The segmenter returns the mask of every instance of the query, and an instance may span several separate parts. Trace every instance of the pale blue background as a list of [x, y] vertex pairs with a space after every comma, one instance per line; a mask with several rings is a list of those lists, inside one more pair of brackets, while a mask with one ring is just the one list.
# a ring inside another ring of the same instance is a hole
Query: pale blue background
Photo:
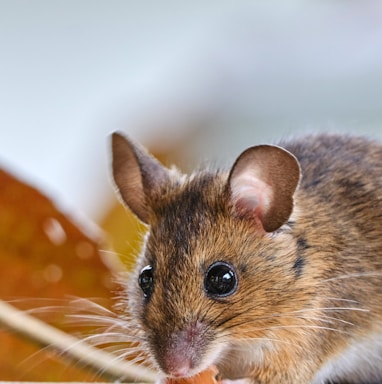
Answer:
[[[102, 217], [112, 195], [108, 179], [107, 135], [115, 129], [123, 130], [158, 151], [172, 147], [191, 130], [200, 131], [190, 145], [200, 159], [232, 159], [241, 149], [258, 142], [270, 141], [299, 132], [322, 130], [356, 132], [382, 138], [382, 1], [242, 1], [213, 1], [31, 0], [0, 0], [0, 164], [41, 188], [69, 211], [96, 220]], [[191, 148], [185, 148], [186, 159]]]

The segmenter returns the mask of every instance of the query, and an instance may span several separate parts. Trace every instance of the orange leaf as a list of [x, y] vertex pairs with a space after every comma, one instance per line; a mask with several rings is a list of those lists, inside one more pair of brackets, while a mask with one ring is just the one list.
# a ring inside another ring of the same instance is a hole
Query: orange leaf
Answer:
[[[58, 210], [51, 200], [46, 197], [36, 189], [20, 181], [7, 172], [0, 170], [0, 264], [1, 268], [0, 299], [6, 300], [21, 298], [15, 305], [30, 308], [37, 304], [33, 299], [44, 298], [62, 299], [72, 295], [83, 297], [96, 297], [110, 299], [111, 273], [102, 261], [98, 250], [100, 238], [91, 238], [68, 217]], [[38, 352], [37, 357], [32, 357], [40, 348], [20, 340], [15, 336], [2, 331], [0, 335], [0, 366], [2, 380], [84, 380], [94, 378], [88, 374], [80, 375], [79, 370], [61, 362], [52, 362], [51, 353]], [[52, 313], [53, 317], [62, 318], [65, 313]]]

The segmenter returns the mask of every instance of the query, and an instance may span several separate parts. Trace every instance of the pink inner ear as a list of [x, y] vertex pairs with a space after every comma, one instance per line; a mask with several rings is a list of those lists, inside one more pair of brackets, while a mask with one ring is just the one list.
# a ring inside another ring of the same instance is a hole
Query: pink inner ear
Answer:
[[254, 170], [248, 171], [248, 170], [242, 174], [236, 175], [231, 180], [231, 191], [234, 205], [238, 214], [255, 216], [261, 220], [263, 216], [271, 206], [273, 195], [272, 187], [259, 178]]

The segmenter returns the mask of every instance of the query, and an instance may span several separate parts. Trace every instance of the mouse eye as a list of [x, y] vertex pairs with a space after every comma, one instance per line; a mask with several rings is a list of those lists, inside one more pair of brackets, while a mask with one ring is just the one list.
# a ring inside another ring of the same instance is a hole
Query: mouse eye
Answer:
[[149, 298], [151, 296], [153, 289], [154, 282], [153, 273], [153, 267], [149, 265], [148, 265], [141, 270], [138, 280], [139, 285], [143, 292], [145, 298]]
[[204, 284], [204, 288], [206, 292], [209, 296], [216, 297], [225, 297], [231, 295], [236, 291], [237, 287], [237, 277], [236, 273], [234, 269], [231, 265], [227, 263], [222, 261], [218, 261], [209, 266], [205, 275]]

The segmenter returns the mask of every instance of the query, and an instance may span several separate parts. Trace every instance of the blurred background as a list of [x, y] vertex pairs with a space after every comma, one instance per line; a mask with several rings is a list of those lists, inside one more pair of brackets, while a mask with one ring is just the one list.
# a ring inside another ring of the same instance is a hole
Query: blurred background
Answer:
[[[116, 130], [122, 131], [144, 144], [166, 164], [176, 162], [183, 171], [189, 171], [198, 164], [208, 162], [229, 166], [237, 155], [248, 146], [317, 131], [355, 133], [382, 139], [382, 2], [378, 0], [318, 1], [278, 1], [210, 0], [182, 2], [171, 0], [154, 1], [94, 0], [0, 0], [0, 169], [0, 262], [9, 279], [0, 279], [0, 299], [19, 297], [62, 297], [68, 294], [111, 298], [111, 273], [120, 267], [108, 249], [114, 249], [127, 263], [137, 250], [143, 227], [117, 203], [110, 179], [109, 134]], [[46, 370], [41, 377], [41, 363], [19, 364], [34, 352], [29, 351], [20, 356], [13, 354], [0, 358], [0, 379], [47, 379]], [[65, 366], [48, 379], [67, 379], [73, 376]], [[81, 275], [77, 280], [73, 278], [73, 268]]]

